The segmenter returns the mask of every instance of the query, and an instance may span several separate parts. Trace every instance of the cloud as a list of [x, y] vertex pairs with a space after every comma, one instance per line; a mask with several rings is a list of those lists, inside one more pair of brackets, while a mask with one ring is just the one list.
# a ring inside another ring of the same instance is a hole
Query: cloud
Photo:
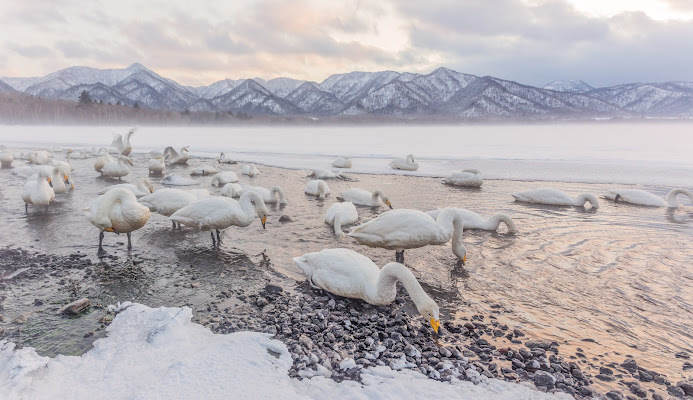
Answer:
[[54, 52], [46, 46], [36, 45], [30, 45], [26, 46], [18, 45], [13, 45], [12, 47], [13, 51], [22, 56], [31, 58], [38, 57], [44, 57], [51, 56]]

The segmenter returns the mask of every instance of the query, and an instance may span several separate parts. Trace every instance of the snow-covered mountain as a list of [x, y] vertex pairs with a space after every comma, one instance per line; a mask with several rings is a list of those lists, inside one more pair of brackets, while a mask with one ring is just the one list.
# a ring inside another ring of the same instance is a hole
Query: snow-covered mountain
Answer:
[[587, 92], [595, 88], [585, 82], [581, 80], [556, 80], [544, 86], [544, 89], [552, 90], [557, 91], [575, 93], [582, 93]]
[[0, 78], [0, 92], [18, 91], [41, 97], [75, 100], [84, 89], [94, 100], [159, 109], [244, 113], [285, 116], [298, 115], [325, 117], [344, 115], [384, 115], [411, 119], [432, 116], [453, 119], [547, 119], [570, 118], [693, 117], [693, 82], [635, 83], [595, 89], [582, 81], [555, 81], [541, 88], [490, 77], [480, 77], [462, 73], [446, 68], [439, 68], [428, 74], [389, 71], [337, 73], [318, 83], [282, 77], [266, 81], [262, 78], [242, 79], [225, 79], [207, 86], [189, 87], [162, 76], [140, 64], [136, 63], [122, 69], [99, 69], [87, 67], [70, 67], [39, 78]]

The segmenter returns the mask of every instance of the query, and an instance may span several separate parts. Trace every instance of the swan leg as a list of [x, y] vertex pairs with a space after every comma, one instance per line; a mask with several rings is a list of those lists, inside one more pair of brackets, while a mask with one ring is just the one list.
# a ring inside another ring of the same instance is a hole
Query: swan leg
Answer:
[[212, 238], [213, 244], [214, 247], [216, 245], [215, 236], [214, 238], [214, 233], [215, 232], [211, 231], [210, 232]]
[[25, 212], [28, 213], [28, 203], [25, 203]]
[[172, 229], [175, 229], [176, 227], [176, 222], [174, 221], [172, 221]]
[[617, 203], [618, 203], [619, 200], [621, 196], [619, 195], [621, 194], [616, 194], [615, 199], [614, 197], [614, 202]]
[[220, 232], [217, 228], [216, 231], [217, 242], [220, 243]]
[[403, 263], [404, 263], [404, 250], [396, 252], [396, 262]]
[[128, 245], [128, 250], [132, 249], [131, 238], [131, 233], [127, 233]]
[[99, 235], [99, 252], [103, 252], [102, 243], [104, 237], [104, 233], [102, 230]]

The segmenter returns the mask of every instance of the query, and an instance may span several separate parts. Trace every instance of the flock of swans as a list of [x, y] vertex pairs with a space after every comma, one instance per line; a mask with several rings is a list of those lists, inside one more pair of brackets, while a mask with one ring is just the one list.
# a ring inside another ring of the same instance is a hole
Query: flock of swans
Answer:
[[[341, 296], [360, 299], [375, 305], [388, 305], [395, 299], [397, 281], [401, 282], [410, 295], [418, 310], [437, 333], [440, 322], [438, 306], [424, 291], [412, 273], [404, 264], [404, 250], [452, 242], [452, 251], [462, 265], [467, 261], [467, 251], [462, 239], [464, 229], [497, 230], [502, 222], [510, 234], [516, 234], [518, 229], [510, 216], [498, 213], [487, 219], [470, 210], [450, 207], [424, 212], [412, 209], [394, 209], [390, 197], [381, 190], [370, 191], [360, 188], [350, 188], [340, 192], [324, 216], [325, 223], [330, 225], [339, 239], [350, 238], [363, 245], [395, 251], [395, 262], [388, 263], [381, 269], [368, 258], [354, 251], [342, 248], [328, 249], [293, 258], [312, 285]], [[128, 248], [132, 248], [131, 233], [145, 227], [153, 212], [168, 217], [174, 229], [184, 226], [210, 233], [213, 245], [220, 244], [220, 231], [232, 226], [249, 227], [257, 217], [265, 230], [268, 214], [267, 203], [287, 204], [288, 200], [280, 185], [267, 188], [239, 183], [238, 175], [232, 171], [221, 171], [216, 166], [238, 163], [222, 153], [212, 162], [205, 162], [190, 172], [190, 176], [211, 176], [211, 186], [221, 188], [217, 197], [205, 189], [166, 188], [155, 190], [148, 177], [140, 177], [135, 184], [123, 183], [106, 187], [83, 211], [88, 222], [99, 229], [99, 251], [103, 251], [102, 244], [105, 232], [128, 235]], [[11, 167], [14, 159], [26, 159], [32, 166], [15, 168], [15, 172], [27, 177], [22, 193], [26, 213], [30, 205], [47, 209], [56, 195], [75, 188], [72, 178], [71, 150], [67, 151], [65, 161], [56, 160], [52, 152], [45, 150], [13, 154], [0, 146], [0, 162], [3, 168]], [[120, 179], [129, 174], [132, 163], [130, 159], [132, 129], [125, 136], [117, 135], [108, 148], [92, 149], [95, 171], [107, 177]], [[559, 190], [547, 188], [513, 193], [514, 201], [558, 206], [599, 207], [598, 197], [588, 193], [573, 197]], [[610, 190], [603, 198], [646, 206], [677, 207], [676, 195], [683, 194], [693, 200], [693, 193], [686, 189], [674, 189], [663, 199], [642, 189]], [[149, 174], [163, 175], [168, 164], [186, 164], [190, 158], [187, 146], [177, 151], [173, 147], [151, 152], [148, 167]], [[313, 169], [304, 188], [305, 194], [325, 200], [331, 193], [326, 179], [343, 178], [340, 173], [327, 170]], [[484, 183], [481, 171], [467, 169], [453, 174], [443, 180], [444, 184], [466, 187], [479, 187]], [[390, 209], [355, 227], [360, 217], [356, 206]], [[416, 170], [419, 166], [411, 154], [404, 158], [394, 160], [389, 164], [393, 169]], [[332, 163], [334, 168], [347, 169], [352, 167], [352, 159], [338, 156]], [[254, 164], [241, 165], [240, 173], [251, 178], [261, 173]], [[162, 181], [185, 185], [191, 179], [170, 175]], [[347, 234], [343, 230], [344, 226], [353, 226]]]

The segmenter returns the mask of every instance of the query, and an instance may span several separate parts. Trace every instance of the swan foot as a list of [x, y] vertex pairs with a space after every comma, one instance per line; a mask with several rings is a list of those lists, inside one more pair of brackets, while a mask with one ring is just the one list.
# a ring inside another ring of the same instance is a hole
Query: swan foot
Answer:
[[99, 237], [99, 253], [100, 253], [104, 251], [102, 246], [102, 242], [104, 237], [104, 233], [102, 232], [100, 232]]
[[131, 238], [131, 233], [127, 233], [128, 245], [128, 250], [131, 250], [132, 249]]

